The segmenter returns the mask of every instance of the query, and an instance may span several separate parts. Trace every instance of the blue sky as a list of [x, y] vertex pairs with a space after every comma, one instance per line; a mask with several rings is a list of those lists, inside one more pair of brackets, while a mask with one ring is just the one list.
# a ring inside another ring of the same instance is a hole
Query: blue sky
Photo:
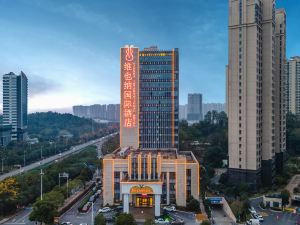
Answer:
[[[35, 111], [50, 110], [69, 111], [71, 106], [76, 104], [113, 103], [119, 103], [119, 48], [126, 44], [133, 44], [141, 48], [156, 45], [163, 50], [178, 47], [180, 51], [180, 104], [187, 103], [187, 93], [194, 92], [203, 93], [204, 102], [225, 102], [225, 66], [227, 62], [227, 26], [228, 0], [13, 0], [0, 0], [0, 75], [11, 71], [18, 73], [22, 70], [28, 75], [30, 92], [29, 111]], [[300, 15], [300, 0], [277, 0], [277, 7], [285, 7], [287, 11], [288, 31], [287, 56], [300, 55], [300, 31], [299, 27]]]

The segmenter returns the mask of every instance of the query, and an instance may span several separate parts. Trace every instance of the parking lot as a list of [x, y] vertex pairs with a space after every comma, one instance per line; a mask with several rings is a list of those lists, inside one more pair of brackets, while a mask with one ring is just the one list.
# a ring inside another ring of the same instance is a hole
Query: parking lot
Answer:
[[264, 220], [263, 224], [266, 225], [295, 225], [296, 223], [296, 221], [300, 220], [300, 215], [298, 214], [283, 212], [279, 212], [268, 209], [264, 210], [259, 206], [259, 204], [262, 200], [262, 198], [255, 198], [257, 199], [252, 199], [250, 200], [251, 206], [253, 206], [257, 212], [263, 216]]

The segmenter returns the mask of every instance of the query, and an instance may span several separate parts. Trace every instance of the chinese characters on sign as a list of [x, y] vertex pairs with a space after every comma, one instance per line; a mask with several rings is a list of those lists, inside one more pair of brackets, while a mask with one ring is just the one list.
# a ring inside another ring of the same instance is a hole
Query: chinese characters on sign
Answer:
[[131, 47], [127, 47], [122, 51], [126, 51], [123, 54], [122, 67], [123, 84], [122, 93], [123, 97], [122, 99], [123, 125], [126, 128], [131, 128], [136, 127], [137, 119], [137, 100], [136, 93], [137, 89], [136, 85], [137, 75], [137, 65], [135, 57], [138, 57], [138, 54], [135, 54], [135, 49]]

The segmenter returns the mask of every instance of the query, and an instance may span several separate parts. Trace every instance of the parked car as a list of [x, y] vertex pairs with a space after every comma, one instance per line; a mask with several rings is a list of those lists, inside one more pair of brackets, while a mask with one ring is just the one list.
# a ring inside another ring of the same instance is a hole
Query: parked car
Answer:
[[256, 214], [256, 220], [257, 218], [260, 222], [264, 222], [264, 218], [259, 214]]
[[74, 225], [70, 222], [64, 222], [62, 223], [60, 224], [62, 225]]
[[80, 223], [80, 225], [89, 225], [86, 223]]
[[112, 211], [110, 210], [112, 209], [108, 207], [104, 207], [104, 208], [98, 210], [98, 213], [104, 213]]
[[83, 207], [81, 211], [82, 212], [86, 213], [90, 208], [92, 203], [91, 202], [87, 202]]
[[159, 219], [155, 219], [155, 223], [158, 224], [167, 224], [170, 222], [166, 220], [165, 220], [162, 218], [157, 218]]
[[248, 225], [260, 225], [260, 223], [258, 219], [251, 219], [246, 222], [247, 224]]
[[249, 210], [250, 213], [252, 214], [256, 214], [256, 209], [255, 211], [254, 207], [250, 207]]
[[115, 210], [121, 212], [123, 211], [123, 207], [124, 206], [120, 205], [116, 207]]
[[162, 210], [165, 210], [169, 212], [175, 212], [176, 211], [176, 207], [174, 206], [166, 206], [162, 208], [164, 209]]

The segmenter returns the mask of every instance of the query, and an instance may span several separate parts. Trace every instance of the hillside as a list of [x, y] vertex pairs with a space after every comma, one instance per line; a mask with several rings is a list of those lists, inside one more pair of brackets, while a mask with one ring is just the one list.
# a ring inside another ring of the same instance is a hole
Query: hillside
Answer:
[[70, 135], [77, 138], [85, 134], [99, 131], [104, 129], [110, 126], [112, 124], [99, 124], [94, 122], [90, 119], [81, 118], [70, 114], [62, 114], [51, 112], [40, 112], [38, 113], [29, 114], [28, 119], [28, 134], [32, 137], [36, 137], [46, 139], [51, 139], [56, 138], [60, 136], [66, 135]]
[[[69, 114], [62, 114], [50, 112], [37, 113], [29, 114], [28, 119], [28, 135], [32, 138], [36, 137], [39, 139], [39, 143], [30, 145], [30, 144], [23, 142], [15, 143], [17, 142], [12, 142], [4, 148], [0, 148], [0, 158], [4, 157], [4, 172], [11, 170], [15, 164], [22, 165], [31, 163], [45, 157], [48, 157], [54, 154], [68, 150], [72, 146], [85, 142], [89, 140], [98, 138], [117, 131], [119, 128], [118, 124], [111, 123], [103, 124], [96, 123], [89, 119], [80, 118]], [[24, 154], [25, 156], [25, 162], [24, 159]]]

